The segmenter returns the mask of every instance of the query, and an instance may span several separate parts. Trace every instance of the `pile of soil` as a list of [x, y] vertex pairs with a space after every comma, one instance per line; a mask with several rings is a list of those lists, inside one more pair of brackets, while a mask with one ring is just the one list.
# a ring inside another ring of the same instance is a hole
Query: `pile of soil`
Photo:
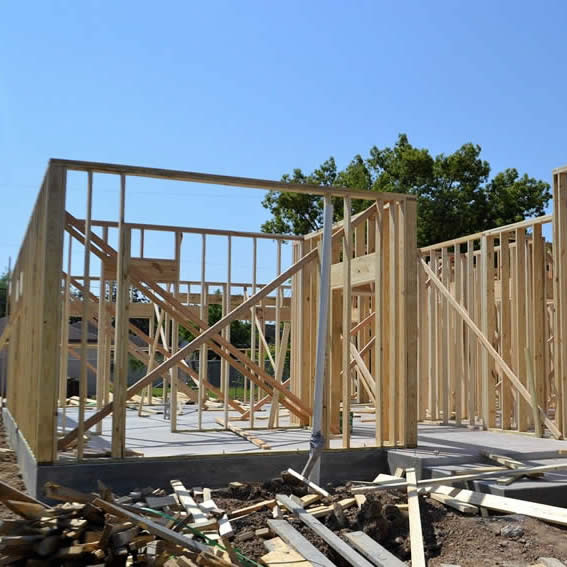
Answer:
[[[431, 567], [452, 564], [464, 567], [495, 566], [519, 567], [535, 564], [539, 557], [552, 557], [567, 562], [567, 529], [547, 524], [535, 519], [517, 515], [466, 516], [426, 497], [420, 496], [420, 509], [426, 556]], [[408, 503], [405, 491], [390, 490], [367, 495], [367, 501], [360, 510], [356, 506], [344, 510], [346, 525], [340, 527], [333, 512], [319, 520], [339, 535], [344, 531], [363, 531], [402, 560], [410, 561], [410, 542], [408, 517], [403, 505]], [[275, 494], [293, 494], [299, 497], [307, 495], [305, 487], [291, 485], [278, 478], [262, 484], [246, 484], [241, 487], [213, 491], [213, 497], [219, 507], [230, 512], [260, 501], [273, 498]], [[263, 509], [241, 519], [231, 520], [235, 532], [234, 545], [251, 558], [258, 559], [267, 552], [260, 537], [248, 538], [251, 531], [267, 527], [267, 520], [272, 517], [271, 510]], [[289, 516], [288, 521], [307, 539], [339, 567], [348, 567], [348, 563], [299, 520]], [[349, 486], [329, 486], [325, 487], [331, 495], [331, 503], [350, 497]]]

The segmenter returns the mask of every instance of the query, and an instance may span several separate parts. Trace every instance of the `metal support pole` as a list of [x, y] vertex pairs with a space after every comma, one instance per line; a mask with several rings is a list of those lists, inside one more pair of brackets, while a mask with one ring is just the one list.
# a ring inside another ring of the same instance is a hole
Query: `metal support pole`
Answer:
[[321, 263], [319, 299], [315, 375], [315, 387], [313, 408], [312, 431], [310, 442], [310, 455], [303, 472], [304, 476], [308, 477], [318, 485], [320, 478], [320, 457], [325, 441], [322, 430], [325, 367], [328, 327], [328, 317], [330, 290], [330, 275], [332, 238], [333, 204], [330, 196], [324, 195], [324, 220], [321, 255]]

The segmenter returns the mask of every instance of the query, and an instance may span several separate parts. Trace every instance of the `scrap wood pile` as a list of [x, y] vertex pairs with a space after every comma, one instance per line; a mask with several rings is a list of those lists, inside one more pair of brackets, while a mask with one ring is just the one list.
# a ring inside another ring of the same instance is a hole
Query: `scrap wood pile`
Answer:
[[488, 510], [526, 515], [567, 526], [567, 509], [454, 488], [450, 485], [471, 478], [532, 476], [567, 466], [525, 467], [507, 463], [486, 471], [459, 475], [442, 479], [417, 480], [414, 469], [397, 470], [395, 475], [378, 475], [373, 482], [321, 487], [291, 469], [260, 486], [234, 482], [224, 489], [186, 488], [181, 481], [172, 480], [167, 490], [147, 487], [119, 497], [100, 482], [98, 493], [83, 493], [50, 482], [44, 486], [45, 496], [58, 505], [49, 506], [0, 482], [0, 501], [22, 519], [3, 521], [0, 526], [0, 565], [122, 565], [242, 567], [341, 567], [400, 566], [410, 559], [412, 567], [426, 564], [426, 560], [436, 555], [433, 530], [435, 515], [443, 515], [446, 506], [470, 516]]

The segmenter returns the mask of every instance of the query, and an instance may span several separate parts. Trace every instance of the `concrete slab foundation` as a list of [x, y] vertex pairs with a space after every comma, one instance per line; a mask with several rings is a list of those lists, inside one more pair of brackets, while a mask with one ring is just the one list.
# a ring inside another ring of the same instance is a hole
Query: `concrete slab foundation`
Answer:
[[[310, 433], [309, 429], [287, 428], [286, 416], [282, 416], [280, 429], [270, 430], [255, 429], [254, 434], [271, 445], [271, 450], [259, 451], [255, 445], [218, 425], [215, 419], [223, 413], [212, 411], [203, 413], [203, 424], [209, 431], [193, 431], [196, 412], [191, 409], [178, 417], [180, 431], [171, 434], [169, 423], [159, 414], [139, 418], [136, 411], [128, 411], [127, 447], [142, 452], [144, 456], [115, 460], [107, 458], [88, 459], [78, 462], [67, 457], [54, 464], [38, 464], [14, 423], [9, 411], [3, 409], [4, 421], [10, 444], [16, 451], [24, 480], [31, 494], [41, 499], [41, 488], [46, 481], [53, 481], [83, 491], [95, 490], [99, 479], [119, 493], [146, 486], [167, 487], [171, 479], [179, 477], [186, 485], [216, 487], [226, 485], [229, 481], [259, 482], [271, 479], [289, 467], [299, 470], [304, 466], [308, 455]], [[340, 439], [331, 439], [331, 449], [322, 453], [321, 482], [357, 480], [372, 480], [379, 472], [392, 472], [397, 467], [415, 467], [420, 478], [451, 475], [454, 470], [470, 469], [489, 462], [480, 454], [484, 451], [508, 455], [532, 465], [556, 462], [560, 450], [567, 450], [567, 441], [540, 439], [531, 436], [470, 429], [453, 425], [420, 424], [417, 449], [384, 449], [364, 446], [372, 443], [373, 426], [355, 419], [353, 434], [354, 447], [347, 450], [340, 448]], [[520, 480], [509, 486], [502, 486], [490, 481], [475, 481], [468, 486], [472, 489], [539, 502], [567, 506], [567, 473], [561, 471], [545, 474], [545, 480]], [[92, 448], [109, 449], [111, 420], [104, 419], [102, 435], [92, 435], [88, 445]], [[66, 413], [67, 428], [74, 427], [76, 410], [72, 407]], [[246, 429], [247, 423], [237, 422], [239, 427]]]

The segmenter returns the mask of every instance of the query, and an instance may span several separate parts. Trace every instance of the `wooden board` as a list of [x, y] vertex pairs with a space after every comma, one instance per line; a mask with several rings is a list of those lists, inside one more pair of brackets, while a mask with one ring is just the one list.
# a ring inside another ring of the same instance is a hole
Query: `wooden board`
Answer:
[[[179, 277], [179, 264], [177, 260], [152, 258], [136, 258], [132, 257], [130, 261], [131, 267], [138, 269], [149, 279], [161, 283], [174, 283], [178, 281]], [[107, 261], [104, 266], [106, 279], [116, 280], [116, 264], [112, 261]]]
[[354, 567], [372, 567], [372, 564], [365, 559], [330, 530], [324, 526], [321, 522], [312, 516], [302, 507], [293, 502], [288, 496], [282, 495], [277, 495], [276, 500], [289, 511], [292, 513], [321, 538], [340, 555]]
[[282, 540], [296, 551], [300, 553], [305, 559], [320, 567], [334, 567], [334, 564], [316, 548], [302, 535], [285, 520], [268, 520], [268, 524], [272, 531], [278, 535]]
[[410, 533], [411, 559], [412, 567], [426, 567], [422, 527], [420, 514], [419, 497], [416, 484], [416, 476], [415, 469], [411, 468], [406, 470], [406, 476], [408, 480], [407, 492], [408, 496], [408, 506]]
[[356, 532], [348, 532], [344, 533], [344, 537], [348, 540], [352, 547], [363, 555], [377, 567], [402, 567], [406, 564], [392, 554], [377, 542], [362, 531]]
[[266, 547], [269, 547], [270, 551], [261, 557], [262, 563], [269, 567], [317, 567], [308, 561], [299, 553], [284, 542], [278, 537], [265, 542]]
[[433, 493], [446, 495], [456, 500], [497, 511], [501, 512], [524, 515], [557, 524], [563, 525], [567, 525], [567, 509], [538, 503], [529, 502], [523, 500], [472, 491], [464, 489], [459, 489], [449, 486], [437, 486], [431, 490]]

